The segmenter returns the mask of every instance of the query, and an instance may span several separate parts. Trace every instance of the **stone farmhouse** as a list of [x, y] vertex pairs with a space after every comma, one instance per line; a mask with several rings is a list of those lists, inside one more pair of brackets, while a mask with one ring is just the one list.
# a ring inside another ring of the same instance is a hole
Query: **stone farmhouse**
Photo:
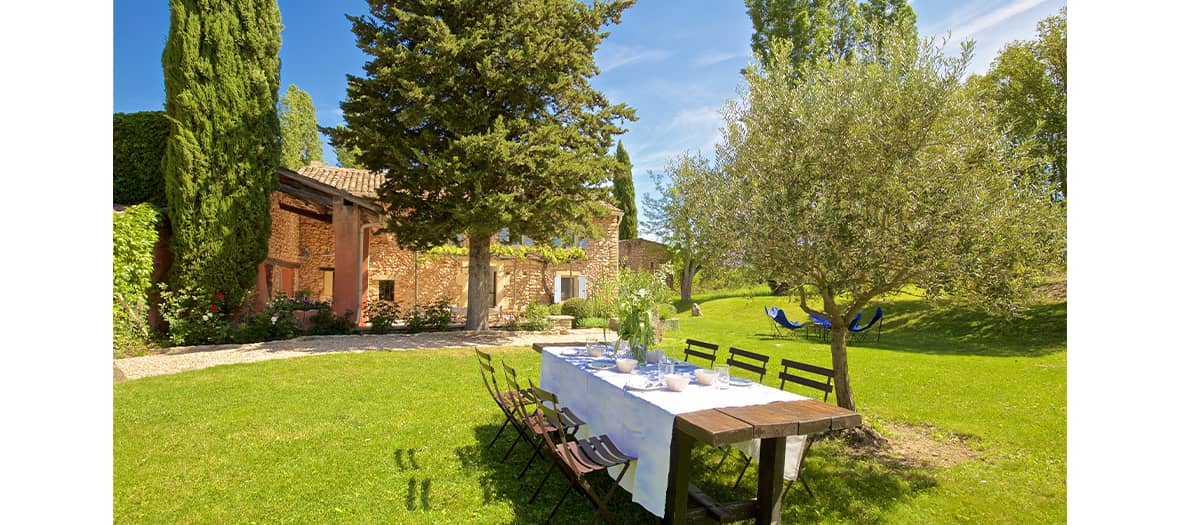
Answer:
[[[270, 195], [272, 224], [268, 256], [259, 266], [255, 297], [260, 305], [280, 292], [292, 297], [300, 290], [319, 300], [330, 300], [335, 314], [354, 313], [353, 320], [362, 324], [366, 305], [376, 300], [396, 301], [404, 311], [413, 305], [430, 303], [442, 299], [457, 309], [466, 309], [468, 256], [416, 252], [398, 245], [395, 235], [377, 232], [385, 224], [376, 191], [384, 176], [365, 170], [331, 167], [315, 163], [297, 171], [279, 168], [279, 189]], [[530, 302], [551, 303], [574, 297], [585, 297], [594, 283], [616, 277], [619, 263], [618, 228], [623, 212], [608, 204], [609, 214], [594, 220], [605, 236], [598, 239], [580, 239], [577, 244], [587, 252], [587, 258], [559, 264], [538, 258], [493, 257], [493, 316], [522, 311]]]

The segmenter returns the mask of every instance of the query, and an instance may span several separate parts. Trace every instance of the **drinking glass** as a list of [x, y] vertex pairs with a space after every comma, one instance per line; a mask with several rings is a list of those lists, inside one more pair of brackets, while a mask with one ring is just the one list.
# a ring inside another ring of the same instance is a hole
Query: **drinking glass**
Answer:
[[717, 375], [715, 382], [716, 387], [720, 389], [728, 389], [730, 382], [730, 369], [729, 365], [716, 365], [715, 368]]
[[615, 355], [620, 358], [625, 357], [630, 357], [630, 350], [629, 343], [623, 339], [619, 339], [616, 344], [615, 349]]
[[667, 385], [665, 378], [675, 373], [675, 360], [668, 358], [662, 358], [659, 363], [659, 376], [661, 384]]

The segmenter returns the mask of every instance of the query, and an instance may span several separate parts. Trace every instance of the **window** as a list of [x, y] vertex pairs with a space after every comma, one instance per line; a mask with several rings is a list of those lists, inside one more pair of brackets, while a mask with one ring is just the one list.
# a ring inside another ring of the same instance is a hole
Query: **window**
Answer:
[[500, 244], [507, 244], [509, 240], [509, 233], [507, 228], [502, 228], [499, 233], [498, 237]]
[[576, 288], [577, 284], [576, 277], [561, 277], [560, 290], [560, 300], [563, 301], [566, 299], [576, 296]]
[[584, 238], [582, 238], [577, 240], [577, 245], [584, 250], [589, 248], [588, 247], [588, 239]]
[[395, 284], [394, 280], [378, 280], [379, 290], [379, 294], [378, 299], [382, 301], [394, 301], [395, 295], [394, 296]]

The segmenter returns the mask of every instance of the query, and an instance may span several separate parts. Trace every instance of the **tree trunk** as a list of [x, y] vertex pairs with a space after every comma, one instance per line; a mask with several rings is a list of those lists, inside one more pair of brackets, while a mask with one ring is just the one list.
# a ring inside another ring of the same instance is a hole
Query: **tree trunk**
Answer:
[[469, 238], [468, 291], [468, 303], [467, 316], [465, 328], [469, 330], [484, 330], [489, 329], [487, 319], [491, 282], [491, 253], [490, 244], [493, 237], [489, 236], [481, 239]]
[[846, 343], [847, 327], [838, 321], [833, 319], [831, 333], [831, 343], [832, 365], [835, 375], [835, 391], [838, 405], [843, 408], [855, 411], [855, 402], [851, 388]]
[[680, 280], [680, 293], [681, 301], [685, 303], [691, 303], [692, 287], [692, 283], [696, 273], [699, 269], [699, 265], [690, 260], [685, 263]]

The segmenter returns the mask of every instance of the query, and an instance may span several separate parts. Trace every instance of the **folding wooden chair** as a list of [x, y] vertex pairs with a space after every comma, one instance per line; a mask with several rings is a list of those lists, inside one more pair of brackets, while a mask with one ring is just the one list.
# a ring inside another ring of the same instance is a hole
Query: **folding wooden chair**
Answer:
[[686, 363], [691, 355], [697, 357], [707, 360], [710, 368], [714, 365], [719, 346], [715, 344], [703, 342], [691, 339], [686, 339], [686, 346], [684, 350], [685, 354], [685, 359]]
[[[607, 504], [635, 458], [622, 453], [605, 434], [580, 440], [572, 440], [563, 431], [542, 433], [543, 444], [554, 459], [548, 472], [528, 502], [533, 503], [554, 469], [560, 469], [570, 484], [547, 518], [545, 523], [551, 523], [555, 514], [571, 490], [575, 489], [589, 499], [595, 508], [592, 524], [601, 516], [610, 522], [614, 522], [613, 516], [607, 509]], [[542, 414], [561, 425], [565, 423], [563, 413], [559, 407], [556, 395], [532, 385], [532, 393], [538, 401], [538, 406]], [[610, 489], [601, 498], [585, 478], [587, 474], [618, 465], [622, 466]]]
[[503, 368], [507, 385], [515, 391], [526, 394], [510, 400], [515, 402], [511, 408], [518, 427], [524, 429], [513, 443], [513, 447], [523, 436], [533, 448], [533, 453], [517, 478], [522, 478], [525, 474], [542, 449], [541, 435], [561, 429], [571, 435], [575, 434], [580, 426], [586, 423], [566, 408], [561, 409], [564, 425], [559, 425], [557, 421], [543, 416], [538, 409], [536, 399], [530, 390], [524, 390], [520, 388], [515, 369], [502, 361]]
[[[730, 356], [726, 362], [728, 365], [752, 372], [758, 375], [758, 382], [761, 383], [767, 371], [766, 367], [769, 359], [768, 356], [730, 346]], [[748, 361], [747, 362], [737, 359], [739, 358]]]
[[[785, 390], [786, 383], [790, 382], [824, 392], [823, 401], [827, 402], [829, 395], [834, 391], [834, 370], [787, 359], [781, 359], [783, 370], [778, 374], [780, 378], [780, 390]], [[804, 445], [797, 478], [810, 496], [815, 497], [802, 475], [802, 463], [810, 448], [811, 440], [807, 439]], [[825, 380], [825, 382], [791, 373], [791, 369], [816, 375]], [[752, 459], [747, 457], [746, 462], [739, 474], [735, 487], [740, 481]], [[789, 490], [795, 480], [789, 480], [783, 491], [784, 495]]]
[[[501, 391], [495, 377], [495, 372], [491, 362], [491, 356], [476, 349], [476, 353], [481, 370], [481, 374], [485, 387], [496, 404], [504, 414], [506, 419], [488, 445], [489, 449], [500, 436], [507, 425], [511, 423], [519, 434], [524, 434], [524, 430], [514, 415], [514, 407], [524, 400], [523, 394], [516, 390]], [[513, 447], [510, 447], [500, 462], [506, 460]]]

